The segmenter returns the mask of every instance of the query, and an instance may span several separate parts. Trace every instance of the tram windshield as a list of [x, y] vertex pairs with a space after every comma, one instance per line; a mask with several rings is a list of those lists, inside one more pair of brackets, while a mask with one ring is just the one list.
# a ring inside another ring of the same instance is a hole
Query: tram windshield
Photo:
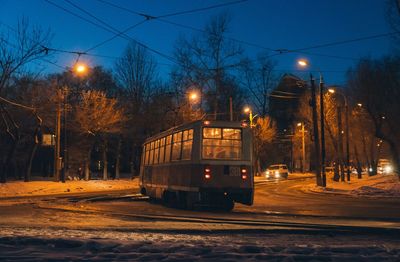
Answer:
[[240, 160], [242, 157], [242, 134], [241, 129], [237, 128], [223, 128], [207, 127], [203, 127], [202, 151], [202, 155], [203, 159], [211, 159], [234, 160]]

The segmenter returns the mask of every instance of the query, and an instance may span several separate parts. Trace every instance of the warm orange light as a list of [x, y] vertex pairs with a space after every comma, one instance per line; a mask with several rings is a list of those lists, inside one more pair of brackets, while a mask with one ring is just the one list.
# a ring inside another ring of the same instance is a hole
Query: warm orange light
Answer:
[[86, 65], [81, 63], [79, 65], [78, 63], [75, 67], [75, 72], [80, 75], [82, 75], [86, 73], [88, 69]]
[[302, 123], [298, 122], [300, 123], [297, 123], [298, 128], [299, 127], [302, 126]]
[[361, 103], [357, 103], [358, 108], [359, 107], [362, 107], [362, 104]]
[[191, 101], [192, 100], [196, 100], [198, 96], [196, 93], [192, 93], [190, 96]]
[[249, 113], [251, 111], [250, 107], [245, 107], [244, 110], [245, 113]]
[[330, 88], [329, 87], [328, 92], [334, 94], [335, 92], [336, 91], [332, 88]]
[[308, 62], [306, 60], [302, 59], [299, 59], [301, 60], [297, 60], [299, 61], [297, 62], [299, 66], [304, 67], [308, 66]]

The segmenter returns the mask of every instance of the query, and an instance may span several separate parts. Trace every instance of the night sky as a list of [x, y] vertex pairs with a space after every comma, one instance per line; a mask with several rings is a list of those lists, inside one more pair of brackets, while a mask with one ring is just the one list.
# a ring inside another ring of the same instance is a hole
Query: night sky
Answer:
[[[391, 31], [385, 18], [386, 1], [382, 0], [250, 0], [245, 2], [195, 13], [169, 17], [164, 20], [202, 29], [210, 17], [227, 11], [231, 18], [230, 37], [259, 45], [267, 49], [243, 45], [249, 58], [255, 58], [257, 53], [264, 52], [276, 54], [268, 49], [297, 49], [389, 32]], [[51, 47], [74, 51], [84, 51], [114, 35], [88, 23], [50, 4], [44, 0], [0, 0], [0, 23], [0, 32], [7, 30], [4, 23], [15, 28], [19, 18], [28, 17], [30, 22], [52, 30], [54, 36]], [[322, 70], [327, 84], [343, 84], [345, 80], [345, 71], [354, 64], [358, 58], [366, 56], [378, 57], [391, 53], [391, 39], [387, 37], [328, 47], [306, 50], [311, 54], [301, 54], [295, 53], [273, 56], [277, 63], [277, 74], [292, 73], [305, 77], [306, 73], [297, 71], [296, 59], [306, 57], [312, 64], [312, 71]], [[150, 20], [127, 32], [130, 36], [167, 55], [172, 55], [176, 39], [181, 35], [199, 34], [194, 31], [155, 20]], [[156, 16], [229, 2], [234, 0], [206, 0], [202, 1], [164, 0], [106, 0], [138, 12]], [[118, 29], [123, 30], [143, 20], [143, 17], [117, 9], [95, 0], [68, 0]], [[128, 43], [125, 39], [117, 38], [89, 53], [115, 57], [120, 56]], [[116, 59], [84, 56], [80, 59], [88, 61], [92, 65], [100, 65], [111, 69]], [[78, 56], [58, 53], [51, 59], [61, 66], [71, 66]], [[164, 58], [153, 54], [159, 64], [160, 76], [166, 79], [173, 63]], [[63, 0], [49, 0], [88, 19], [94, 20]], [[43, 63], [45, 72], [58, 72], [62, 70], [53, 65]], [[328, 56], [314, 55], [321, 54]]]

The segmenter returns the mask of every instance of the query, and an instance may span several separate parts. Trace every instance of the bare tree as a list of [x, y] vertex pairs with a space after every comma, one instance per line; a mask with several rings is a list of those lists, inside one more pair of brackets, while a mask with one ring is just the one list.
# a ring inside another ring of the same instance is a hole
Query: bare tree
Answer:
[[250, 91], [250, 97], [251, 102], [255, 105], [255, 109], [259, 112], [261, 116], [265, 116], [268, 112], [268, 107], [269, 95], [272, 90], [277, 84], [277, 77], [273, 72], [276, 62], [270, 60], [266, 54], [262, 54], [258, 56], [256, 63], [249, 59], [244, 60], [241, 66], [241, 72], [243, 75], [241, 84]]
[[[49, 31], [44, 31], [38, 27], [31, 27], [27, 19], [22, 19], [18, 24], [16, 31], [11, 30], [7, 32], [0, 32], [0, 97], [6, 96], [5, 90], [9, 85], [13, 78], [21, 74], [24, 70], [26, 65], [31, 62], [44, 57], [47, 53], [45, 46], [47, 46], [51, 37]], [[14, 117], [4, 105], [4, 103], [0, 103], [0, 116], [7, 138], [3, 143], [3, 147], [8, 148], [6, 153], [0, 159], [0, 182], [5, 182], [8, 168], [14, 156], [18, 142], [20, 138], [20, 133], [19, 126], [14, 118]]]
[[234, 71], [238, 69], [242, 62], [241, 60], [243, 52], [242, 48], [234, 42], [227, 38], [229, 19], [226, 14], [214, 17], [206, 26], [202, 35], [195, 37], [190, 40], [182, 37], [177, 42], [175, 50], [175, 57], [179, 64], [173, 73], [174, 77], [178, 78], [181, 86], [185, 88], [194, 84], [200, 87], [207, 107], [206, 111], [211, 112], [217, 117], [222, 118], [226, 118], [229, 108], [229, 96], [235, 101], [239, 99], [240, 93], [233, 89], [237, 85], [232, 85], [232, 81], [236, 81], [234, 75]]
[[362, 59], [354, 70], [349, 72], [349, 85], [351, 89], [353, 97], [358, 99], [357, 103], [361, 103], [373, 124], [375, 136], [389, 145], [395, 172], [400, 176], [399, 170], [400, 162], [399, 156], [400, 126], [398, 119], [400, 112], [400, 105], [397, 98], [400, 97], [400, 78], [398, 74], [400, 67], [400, 59], [391, 57], [378, 60], [366, 59]]
[[273, 140], [276, 136], [276, 127], [274, 123], [270, 117], [266, 116], [257, 118], [256, 126], [252, 129], [253, 131], [254, 139], [253, 143], [254, 153], [254, 158], [256, 170], [257, 174], [261, 172], [261, 160], [266, 158], [266, 154], [268, 153], [267, 146], [272, 143]]

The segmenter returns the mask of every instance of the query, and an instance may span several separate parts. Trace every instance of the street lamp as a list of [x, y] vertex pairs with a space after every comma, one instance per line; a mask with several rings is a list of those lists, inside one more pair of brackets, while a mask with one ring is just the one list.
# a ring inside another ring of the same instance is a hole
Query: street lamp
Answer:
[[[349, 142], [349, 124], [348, 119], [349, 115], [348, 108], [348, 101], [346, 95], [345, 95], [341, 92], [332, 88], [331, 87], [328, 91], [333, 94], [339, 94], [343, 98], [345, 106], [345, 121], [346, 129], [345, 127], [346, 145], [346, 156], [347, 176], [347, 181], [350, 181], [350, 161]], [[359, 103], [357, 105], [360, 107], [363, 105]], [[344, 178], [342, 178], [342, 181], [344, 181]], [[341, 130], [338, 131], [341, 132]]]
[[86, 75], [86, 74], [88, 70], [88, 68], [86, 64], [84, 63], [76, 63], [73, 69], [73, 70], [78, 76], [82, 76]]
[[254, 118], [258, 115], [257, 114], [253, 116], [253, 113], [250, 107], [248, 106], [247, 106], [243, 109], [244, 113], [249, 114], [250, 128], [253, 128], [255, 125], [253, 123]]
[[[316, 93], [314, 84], [314, 80], [310, 72], [311, 90], [312, 95], [311, 102], [313, 110], [312, 115], [313, 113], [313, 121], [314, 137], [317, 160], [320, 166], [319, 165], [320, 170], [317, 169], [317, 184], [320, 177], [321, 172], [322, 174], [322, 187], [326, 187], [325, 159], [325, 138], [324, 131], [325, 133], [324, 127], [325, 123], [324, 122], [324, 96], [323, 98], [324, 90], [324, 85], [322, 73], [318, 69], [320, 76], [320, 118], [321, 140], [321, 150], [319, 149], [318, 126], [317, 118], [318, 118], [317, 112], [316, 97]], [[309, 62], [305, 59], [301, 59], [296, 62], [299, 66], [304, 68], [309, 66]]]
[[302, 139], [302, 173], [306, 172], [305, 171], [305, 161], [306, 163], [305, 158], [306, 158], [305, 155], [305, 127], [304, 122], [300, 122], [296, 125], [299, 127], [301, 127]]
[[[58, 96], [59, 96], [59, 100], [57, 108], [56, 127], [56, 134], [55, 157], [55, 161], [54, 168], [55, 166], [54, 175], [57, 182], [60, 178], [61, 161], [60, 160], [61, 143], [60, 139], [61, 133], [61, 110], [63, 110], [64, 139], [64, 143], [63, 158], [64, 164], [61, 175], [61, 182], [65, 182], [65, 179], [67, 175], [68, 164], [67, 159], [67, 152], [68, 154], [67, 147], [67, 102], [68, 90], [66, 86], [64, 89], [59, 91]], [[76, 63], [70, 71], [72, 73], [74, 73], [79, 76], [83, 76], [87, 74], [88, 70], [88, 66], [84, 63]], [[63, 109], [61, 109], [61, 98], [63, 98]]]

